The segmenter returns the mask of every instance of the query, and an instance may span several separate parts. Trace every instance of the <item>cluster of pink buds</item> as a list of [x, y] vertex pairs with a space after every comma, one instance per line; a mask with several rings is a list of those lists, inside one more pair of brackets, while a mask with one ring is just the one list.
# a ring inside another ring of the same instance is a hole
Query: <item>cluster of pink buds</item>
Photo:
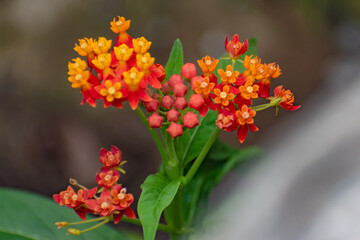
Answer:
[[[148, 118], [149, 125], [153, 128], [159, 128], [163, 125], [169, 124], [169, 126], [166, 130], [170, 135], [173, 138], [183, 135], [183, 128], [193, 128], [199, 124], [198, 114], [191, 112], [191, 108], [198, 111], [204, 103], [203, 98], [189, 92], [189, 84], [192, 79], [196, 78], [196, 66], [191, 63], [185, 63], [181, 69], [181, 76], [177, 74], [172, 75], [169, 80], [164, 82], [162, 85], [160, 93], [157, 93], [152, 96], [153, 100], [148, 102], [144, 102], [145, 108], [150, 115]], [[187, 99], [190, 94], [189, 101]]]
[[[57, 222], [56, 224], [59, 228], [77, 224], [98, 221], [103, 221], [96, 226], [100, 226], [112, 220], [113, 220], [116, 225], [122, 218], [125, 215], [130, 218], [135, 218], [135, 214], [130, 205], [131, 205], [134, 200], [133, 195], [126, 192], [126, 188], [123, 188], [118, 182], [120, 176], [120, 172], [125, 172], [121, 167], [126, 161], [121, 162], [122, 153], [116, 146], [111, 146], [110, 152], [103, 148], [100, 151], [100, 158], [99, 160], [103, 165], [99, 173], [96, 174], [96, 180], [99, 187], [88, 189], [81, 185], [74, 179], [70, 179], [70, 184], [71, 184], [80, 188], [76, 193], [71, 186], [68, 186], [67, 190], [63, 191], [58, 194], [54, 194], [53, 198], [59, 205], [63, 205], [73, 209], [83, 221], [74, 223], [62, 222]], [[79, 229], [69, 228], [68, 230], [69, 234], [78, 235], [94, 228], [94, 227], [80, 231]], [[99, 215], [99, 218], [86, 221], [86, 213], [90, 213]], [[95, 195], [100, 192], [100, 196]]]

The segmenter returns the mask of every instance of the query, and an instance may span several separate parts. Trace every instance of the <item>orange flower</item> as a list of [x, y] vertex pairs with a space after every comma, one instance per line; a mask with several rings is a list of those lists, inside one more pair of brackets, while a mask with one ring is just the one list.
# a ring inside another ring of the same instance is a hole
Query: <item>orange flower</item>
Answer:
[[230, 89], [228, 85], [224, 85], [222, 90], [218, 89], [220, 88], [216, 88], [215, 87], [214, 92], [216, 95], [215, 99], [214, 100], [216, 104], [220, 104], [224, 106], [228, 106], [230, 102], [234, 97], [234, 95], [233, 93], [229, 93]]
[[93, 50], [94, 40], [91, 38], [85, 38], [83, 39], [79, 39], [79, 45], [75, 43], [75, 45], [74, 50], [81, 56], [87, 56], [89, 60], [94, 58], [94, 54]]
[[115, 79], [109, 80], [105, 80], [102, 85], [98, 86], [95, 87], [96, 92], [102, 96], [99, 98], [104, 98], [104, 106], [105, 108], [110, 106], [111, 105], [116, 106], [114, 107], [122, 108], [123, 94], [121, 91], [122, 89], [122, 85], [119, 79], [113, 78]]
[[205, 97], [207, 97], [210, 93], [213, 88], [214, 88], [215, 84], [215, 83], [210, 82], [210, 79], [207, 77], [205, 77], [201, 80], [203, 81], [198, 80], [194, 81], [195, 90], [194, 90], [196, 94], [201, 94]]
[[245, 85], [240, 86], [239, 89], [242, 97], [247, 100], [254, 98], [258, 98], [257, 90], [258, 92], [259, 90], [259, 86], [253, 83], [253, 81], [249, 80], [247, 80], [245, 84]]
[[203, 57], [201, 60], [197, 60], [198, 64], [202, 70], [205, 76], [207, 76], [213, 72], [216, 68], [216, 67], [218, 63], [220, 61], [214, 58], [211, 59], [211, 57], [207, 55], [208, 56]]
[[111, 23], [110, 21], [111, 27], [111, 29], [114, 33], [119, 34], [124, 33], [129, 29], [131, 20], [125, 20], [125, 18], [123, 17], [118, 16], [118, 20], [117, 21], [115, 17]]
[[93, 42], [93, 51], [97, 54], [103, 54], [108, 52], [111, 47], [112, 40], [108, 40], [104, 37], [99, 37], [98, 40]]
[[290, 111], [294, 111], [300, 108], [301, 106], [302, 105], [296, 106], [293, 105], [295, 98], [293, 93], [289, 90], [285, 90], [282, 85], [278, 86], [274, 89], [274, 95], [275, 97], [279, 97], [282, 99], [280, 103], [279, 102], [279, 106], [285, 109]]
[[111, 188], [118, 180], [120, 176], [119, 172], [116, 170], [112, 170], [109, 168], [104, 167], [100, 169], [102, 170], [101, 171], [99, 175], [97, 172], [96, 176], [96, 180], [99, 186], [102, 187], [107, 188]]
[[252, 109], [245, 105], [244, 104], [241, 108], [241, 110], [236, 111], [236, 115], [239, 126], [237, 133], [238, 140], [242, 143], [244, 142], [247, 135], [248, 130], [253, 131], [258, 131], [259, 129], [254, 125], [254, 121], [253, 117], [256, 115], [256, 111], [252, 110]]
[[219, 69], [218, 72], [219, 76], [220, 75], [222, 83], [225, 84], [232, 84], [236, 82], [236, 78], [239, 76], [239, 72], [237, 71], [233, 71], [233, 69], [231, 65], [229, 65], [226, 67], [226, 71], [222, 70], [224, 69]]
[[141, 38], [133, 39], [133, 47], [135, 52], [141, 54], [142, 54], [146, 53], [149, 49], [151, 45], [152, 42], [145, 39], [145, 37], [139, 37]]

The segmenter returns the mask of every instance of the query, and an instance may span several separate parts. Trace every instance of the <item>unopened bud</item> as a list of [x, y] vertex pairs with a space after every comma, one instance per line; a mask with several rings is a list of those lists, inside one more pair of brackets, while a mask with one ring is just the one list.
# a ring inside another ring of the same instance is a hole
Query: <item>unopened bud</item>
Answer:
[[186, 113], [183, 117], [183, 121], [184, 127], [190, 128], [190, 129], [198, 125], [199, 124], [198, 115], [194, 113], [190, 112]]
[[169, 110], [171, 111], [166, 112], [167, 120], [167, 121], [172, 122], [177, 122], [180, 116], [180, 113], [174, 109]]
[[195, 64], [191, 63], [187, 63], [183, 65], [181, 69], [181, 75], [187, 80], [189, 80], [196, 76], [196, 68]]
[[181, 97], [185, 96], [186, 93], [188, 89], [187, 89], [186, 85], [182, 84], [184, 83], [178, 83], [180, 84], [176, 84], [173, 88], [174, 94], [176, 97]]
[[172, 138], [174, 138], [182, 135], [183, 133], [183, 126], [180, 124], [179, 124], [172, 122], [167, 130], [166, 130]]
[[155, 112], [158, 108], [159, 102], [157, 100], [153, 100], [149, 102], [145, 102], [144, 105], [148, 113], [149, 112]]
[[189, 106], [194, 109], [197, 110], [201, 109], [201, 108], [205, 103], [205, 101], [201, 94], [194, 94], [190, 96], [189, 102]]
[[163, 97], [161, 101], [161, 106], [166, 109], [170, 109], [172, 106], [174, 102], [173, 98], [169, 95], [167, 95]]
[[169, 94], [171, 92], [171, 88], [168, 82], [164, 82], [162, 85], [161, 91], [165, 94]]
[[174, 107], [177, 109], [181, 111], [186, 108], [188, 104], [187, 105], [187, 101], [185, 97], [179, 97], [175, 100]]
[[183, 83], [183, 81], [180, 75], [176, 74], [173, 74], [169, 79], [168, 81], [169, 85], [173, 88], [176, 84], [181, 83]]
[[80, 230], [73, 228], [69, 228], [68, 231], [69, 234], [75, 235], [77, 235], [75, 236], [80, 235], [81, 231], [80, 233]]
[[159, 114], [156, 113], [154, 113], [148, 118], [149, 126], [152, 128], [160, 128], [162, 124], [163, 120], [163, 116], [162, 118]]
[[56, 222], [55, 225], [58, 226], [58, 230], [59, 229], [63, 227], [66, 227], [70, 224], [67, 222]]

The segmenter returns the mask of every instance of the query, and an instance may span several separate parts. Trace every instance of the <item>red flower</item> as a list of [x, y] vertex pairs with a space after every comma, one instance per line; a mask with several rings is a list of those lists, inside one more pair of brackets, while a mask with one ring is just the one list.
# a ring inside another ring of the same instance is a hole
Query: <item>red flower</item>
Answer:
[[94, 199], [86, 200], [85, 203], [88, 208], [94, 212], [99, 214], [101, 216], [110, 216], [117, 208], [116, 206], [112, 204], [112, 201], [110, 193], [108, 189], [104, 189], [100, 196], [96, 199]]
[[121, 185], [114, 185], [111, 190], [112, 202], [116, 207], [119, 212], [119, 213], [114, 212], [114, 223], [117, 224], [121, 219], [124, 213], [127, 217], [135, 219], [136, 218], [135, 214], [131, 207], [130, 206], [133, 202], [134, 198], [132, 194], [130, 194], [126, 193], [126, 189], [124, 187], [123, 189]]
[[279, 106], [285, 109], [290, 111], [294, 111], [300, 108], [301, 106], [302, 105], [296, 106], [293, 105], [294, 101], [295, 98], [293, 93], [289, 90], [285, 90], [282, 85], [279, 86], [277, 86], [274, 90], [274, 95], [275, 97], [279, 97], [282, 99], [280, 103], [279, 102]]
[[111, 146], [111, 151], [107, 151], [105, 148], [101, 148], [100, 153], [100, 157], [99, 161], [106, 167], [110, 168], [118, 166], [121, 162], [122, 153], [117, 147], [113, 146]]
[[228, 36], [226, 36], [224, 44], [225, 45], [225, 49], [229, 55], [230, 58], [233, 59], [237, 59], [243, 54], [247, 51], [248, 47], [248, 40], [246, 39], [244, 43], [240, 43], [239, 38], [239, 37], [236, 33], [228, 43]]
[[247, 135], [248, 130], [253, 131], [258, 131], [259, 129], [254, 125], [254, 121], [253, 118], [256, 114], [256, 112], [247, 106], [245, 105], [243, 105], [241, 109], [241, 110], [236, 111], [236, 115], [239, 125], [240, 125], [237, 132], [238, 140], [242, 143], [244, 142]]
[[86, 218], [86, 209], [83, 205], [86, 200], [91, 198], [95, 195], [97, 191], [96, 187], [89, 190], [80, 189], [77, 193], [74, 190], [71, 186], [68, 186], [67, 190], [60, 192], [60, 194], [54, 194], [53, 197], [54, 201], [58, 203], [60, 205], [64, 205], [70, 208], [74, 209], [74, 211], [78, 214], [81, 219], [85, 220]]
[[239, 125], [236, 114], [227, 110], [223, 109], [224, 110], [220, 110], [216, 121], [216, 124], [218, 128], [226, 131], [232, 131], [236, 130]]
[[116, 170], [111, 170], [110, 168], [106, 168], [105, 167], [101, 168], [101, 172], [99, 175], [97, 172], [96, 176], [96, 180], [99, 186], [102, 187], [107, 188], [111, 188], [118, 180], [120, 176], [119, 172]]

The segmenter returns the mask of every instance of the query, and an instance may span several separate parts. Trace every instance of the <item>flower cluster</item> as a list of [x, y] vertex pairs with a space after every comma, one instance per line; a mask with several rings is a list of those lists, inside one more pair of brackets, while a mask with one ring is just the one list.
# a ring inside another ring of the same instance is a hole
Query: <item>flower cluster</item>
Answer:
[[[88, 38], [80, 39], [74, 49], [80, 55], [87, 58], [87, 62], [78, 58], [69, 63], [69, 80], [74, 88], [80, 88], [83, 95], [82, 105], [85, 101], [95, 108], [97, 98], [103, 100], [105, 108], [112, 105], [121, 109], [123, 101], [128, 101], [133, 110], [141, 106], [145, 108], [148, 114], [148, 123], [151, 128], [165, 128], [172, 138], [180, 137], [185, 130], [193, 128], [199, 124], [199, 116], [204, 117], [209, 110], [218, 111], [216, 123], [217, 127], [225, 131], [237, 131], [238, 138], [241, 143], [245, 141], [248, 131], [259, 131], [258, 127], [253, 123], [256, 113], [269, 107], [283, 108], [291, 111], [296, 110], [301, 106], [294, 106], [294, 96], [290, 90], [286, 90], [279, 86], [275, 88], [274, 95], [270, 96], [271, 81], [279, 77], [282, 73], [278, 63], [262, 63], [260, 58], [247, 55], [239, 58], [247, 52], [249, 44], [247, 40], [241, 43], [236, 33], [229, 41], [226, 35], [224, 46], [229, 57], [218, 60], [207, 55], [197, 62], [203, 73], [197, 77], [195, 64], [189, 63], [184, 64], [181, 69], [181, 75], [174, 74], [165, 80], [165, 70], [163, 66], [155, 63], [155, 59], [148, 52], [151, 42], [142, 37], [134, 39], [127, 33], [131, 21], [119, 16], [111, 22], [111, 30], [118, 35], [114, 46], [111, 50], [112, 41], [102, 37], [97, 39]], [[265, 104], [254, 106], [253, 99], [263, 98], [269, 102]], [[231, 62], [223, 69], [218, 67], [219, 61], [226, 61]], [[236, 68], [238, 61], [242, 66], [242, 70]]]
[[[86, 221], [86, 213], [96, 214], [100, 216], [97, 220], [107, 222], [113, 220], [116, 225], [122, 218], [125, 215], [130, 218], [135, 218], [135, 214], [130, 205], [135, 200], [132, 194], [127, 193], [126, 189], [116, 182], [118, 182], [120, 176], [120, 172], [125, 172], [121, 167], [126, 161], [121, 162], [122, 152], [114, 146], [111, 146], [110, 152], [103, 148], [100, 151], [100, 158], [99, 160], [103, 165], [99, 173], [96, 174], [96, 180], [100, 189], [97, 187], [90, 189], [90, 190], [77, 183], [75, 179], [70, 179], [70, 183], [81, 188], [77, 193], [71, 186], [68, 186], [67, 190], [63, 191], [58, 194], [54, 194], [53, 198], [59, 205], [63, 205], [73, 209], [83, 221], [83, 223], [95, 221], [93, 219]], [[64, 222], [55, 223], [60, 228], [75, 224]], [[87, 230], [80, 231], [76, 229], [70, 228], [69, 233], [77, 235]], [[100, 196], [96, 196], [96, 193], [100, 193]]]
[[[270, 98], [270, 87], [271, 79], [278, 78], [281, 74], [281, 69], [276, 63], [262, 64], [260, 58], [251, 56], [245, 56], [244, 60], [239, 60], [239, 57], [247, 51], [248, 45], [247, 39], [244, 43], [240, 43], [238, 35], [234, 35], [230, 41], [225, 40], [225, 47], [232, 64], [227, 65], [225, 69], [216, 69], [219, 60], [206, 56], [198, 61], [198, 66], [202, 69], [203, 73], [200, 77], [193, 78], [191, 86], [194, 92], [203, 98], [203, 103], [198, 106], [200, 113], [206, 114], [208, 108], [218, 111], [218, 116], [216, 122], [217, 127], [225, 131], [233, 131], [237, 130], [237, 135], [240, 142], [244, 143], [248, 131], [258, 131], [259, 129], [254, 124], [254, 119], [256, 112], [272, 106], [281, 107], [290, 110], [296, 110], [301, 106], [293, 106], [294, 100], [294, 96], [291, 91], [282, 89], [282, 85], [274, 89], [274, 96]], [[252, 99], [261, 98], [271, 101], [269, 103], [252, 107], [253, 103]], [[241, 73], [233, 68], [238, 60], [246, 70]]]
[[148, 85], [157, 89], [161, 88], [161, 82], [165, 77], [165, 71], [163, 66], [155, 63], [155, 60], [148, 51], [152, 43], [143, 37], [133, 39], [127, 32], [130, 26], [130, 20], [126, 20], [121, 16], [111, 22], [111, 30], [118, 35], [114, 47], [111, 49], [112, 41], [100, 36], [98, 39], [88, 38], [79, 39], [74, 49], [80, 56], [85, 57], [87, 61], [77, 58], [68, 63], [69, 75], [68, 79], [72, 84], [72, 88], [79, 88], [83, 96], [82, 105], [86, 102], [95, 108], [97, 99], [104, 101], [104, 107], [108, 107], [112, 105], [121, 109], [123, 101], [128, 101], [132, 109], [136, 109], [140, 100], [146, 102], [151, 101], [151, 97], [147, 93]]
[[190, 110], [193, 109], [196, 111], [200, 110], [198, 106], [202, 105], [204, 100], [196, 94], [189, 92], [188, 86], [190, 81], [196, 77], [196, 66], [191, 63], [185, 63], [181, 69], [181, 75], [175, 74], [170, 77], [169, 80], [163, 83], [159, 93], [154, 94], [152, 101], [144, 103], [145, 108], [148, 113], [151, 114], [148, 118], [149, 125], [153, 128], [159, 128], [164, 125], [169, 124], [166, 130], [170, 135], [173, 138], [183, 135], [183, 127], [190, 129], [193, 128], [199, 124], [198, 115]]

